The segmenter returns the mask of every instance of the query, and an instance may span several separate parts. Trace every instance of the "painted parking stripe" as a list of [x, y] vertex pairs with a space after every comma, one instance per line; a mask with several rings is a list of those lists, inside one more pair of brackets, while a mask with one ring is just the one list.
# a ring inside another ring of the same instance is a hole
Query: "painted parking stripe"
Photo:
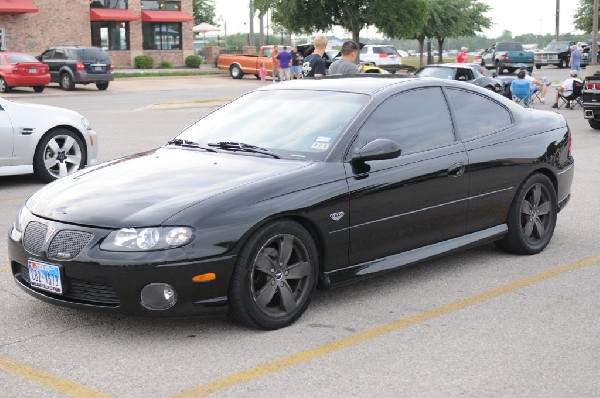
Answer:
[[72, 397], [79, 398], [109, 398], [110, 396], [82, 385], [76, 383], [59, 377], [48, 372], [23, 364], [0, 355], [0, 370], [16, 375], [22, 378], [39, 384]]
[[23, 196], [24, 197], [12, 197], [0, 198], [0, 202], [18, 201], [26, 200], [28, 198]]
[[422, 323], [431, 319], [457, 311], [492, 299], [514, 291], [572, 271], [600, 263], [600, 255], [595, 255], [577, 262], [554, 268], [546, 271], [469, 297], [380, 326], [302, 352], [268, 363], [195, 387], [172, 396], [171, 398], [201, 397], [233, 387], [297, 365], [341, 350], [349, 347], [363, 343], [389, 333]]
[[7, 266], [0, 266], [0, 272], [6, 272], [10, 270], [10, 266], [6, 265]]

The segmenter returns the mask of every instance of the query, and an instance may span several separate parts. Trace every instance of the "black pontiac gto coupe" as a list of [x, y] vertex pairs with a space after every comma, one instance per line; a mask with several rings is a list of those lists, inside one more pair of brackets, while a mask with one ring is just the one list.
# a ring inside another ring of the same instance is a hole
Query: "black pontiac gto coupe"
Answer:
[[361, 76], [352, 78], [293, 81], [258, 89], [216, 110], [189, 127], [162, 148], [85, 169], [46, 186], [27, 200], [9, 233], [10, 262], [16, 283], [29, 294], [47, 302], [71, 307], [139, 315], [160, 316], [230, 314], [243, 323], [257, 328], [276, 329], [293, 323], [306, 309], [317, 285], [326, 287], [379, 273], [462, 248], [493, 241], [502, 249], [516, 254], [536, 254], [549, 244], [559, 212], [569, 200], [574, 170], [569, 126], [560, 114], [525, 109], [488, 90], [458, 82], [429, 78]]

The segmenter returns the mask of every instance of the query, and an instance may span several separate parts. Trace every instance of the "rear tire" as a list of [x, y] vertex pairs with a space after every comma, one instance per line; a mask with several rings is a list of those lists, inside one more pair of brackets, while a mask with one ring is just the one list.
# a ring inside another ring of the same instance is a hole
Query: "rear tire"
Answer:
[[43, 92], [45, 88], [45, 86], [34, 86], [33, 88], [34, 92], [39, 93]]
[[496, 242], [497, 246], [505, 251], [516, 254], [536, 254], [540, 252], [549, 244], [555, 228], [557, 216], [557, 202], [556, 193], [553, 185], [547, 176], [537, 173], [528, 177], [518, 190], [511, 205], [507, 219], [508, 233], [502, 240]]
[[242, 79], [244, 75], [244, 73], [239, 65], [232, 65], [230, 68], [230, 74], [233, 79]]
[[562, 58], [559, 62], [558, 68], [562, 69], [565, 68], [566, 64], [566, 63]]
[[535, 65], [536, 69], [539, 69], [537, 70], [541, 69], [542, 65], [541, 64], [537, 64]]
[[295, 221], [287, 220], [278, 220], [262, 227], [253, 234], [244, 245], [237, 259], [230, 287], [229, 298], [231, 315], [240, 322], [251, 327], [268, 330], [278, 329], [289, 325], [298, 319], [308, 306], [316, 287], [319, 266], [316, 245], [307, 230]]
[[588, 119], [588, 122], [591, 128], [592, 127], [594, 129], [600, 129], [600, 120], [592, 119]]
[[103, 81], [101, 82], [96, 82], [96, 86], [99, 90], [103, 91], [107, 89], [109, 85], [109, 82], [107, 81]]
[[70, 91], [74, 90], [75, 84], [73, 80], [73, 79], [69, 73], [64, 72], [60, 75], [60, 79], [59, 83], [61, 88], [66, 91]]

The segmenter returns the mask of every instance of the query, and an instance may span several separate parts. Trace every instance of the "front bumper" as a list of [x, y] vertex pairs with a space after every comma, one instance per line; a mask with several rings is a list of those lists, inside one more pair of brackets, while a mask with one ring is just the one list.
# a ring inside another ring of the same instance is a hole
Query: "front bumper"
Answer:
[[[12, 227], [9, 232], [8, 249], [12, 274], [18, 286], [30, 295], [46, 302], [62, 306], [111, 313], [153, 317], [167, 317], [197, 315], [210, 316], [226, 314], [228, 309], [227, 294], [229, 283], [235, 260], [233, 255], [207, 259], [190, 260], [182, 248], [150, 252], [108, 252], [99, 249], [99, 245], [107, 234], [107, 230], [82, 227], [43, 220], [33, 216], [30, 222], [46, 223], [49, 229], [56, 230], [35, 254], [25, 249], [23, 234]], [[29, 259], [59, 266], [63, 291], [62, 295], [32, 287], [29, 278], [28, 261]], [[70, 260], [58, 260], [49, 255], [49, 247], [61, 231], [69, 231], [94, 235], [90, 242]], [[144, 307], [141, 302], [140, 295], [143, 288], [151, 283], [167, 283], [173, 287], [177, 294], [177, 301], [173, 307], [165, 310], [151, 310]], [[192, 282], [193, 276], [214, 272], [217, 279], [207, 282]]]

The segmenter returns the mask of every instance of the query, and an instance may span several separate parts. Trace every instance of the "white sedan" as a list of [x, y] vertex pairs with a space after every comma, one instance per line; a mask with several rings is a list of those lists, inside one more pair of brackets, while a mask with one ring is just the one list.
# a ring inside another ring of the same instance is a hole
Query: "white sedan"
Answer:
[[39, 105], [13, 102], [0, 98], [0, 176], [34, 173], [42, 181], [49, 182], [72, 173], [82, 168], [97, 164], [98, 145], [96, 132], [92, 130], [87, 119], [77, 112], [61, 108]]

